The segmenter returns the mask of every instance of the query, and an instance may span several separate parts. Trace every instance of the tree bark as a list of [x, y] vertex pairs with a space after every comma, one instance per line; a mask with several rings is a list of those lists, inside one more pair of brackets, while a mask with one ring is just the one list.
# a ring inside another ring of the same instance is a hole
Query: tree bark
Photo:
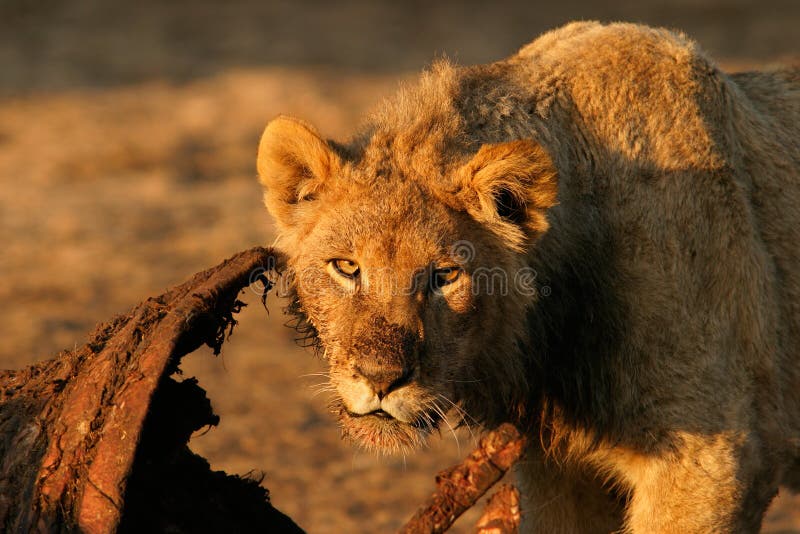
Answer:
[[463, 462], [439, 473], [436, 478], [437, 489], [429, 499], [401, 529], [400, 534], [444, 533], [462, 513], [474, 505], [483, 494], [502, 477], [505, 473], [521, 456], [526, 440], [512, 424], [505, 423], [487, 434], [480, 440], [479, 445]]
[[202, 389], [192, 380], [177, 382], [169, 377], [176, 371], [181, 357], [206, 343], [218, 353], [226, 333], [236, 322], [233, 316], [244, 304], [236, 298], [242, 288], [277, 267], [278, 258], [273, 251], [259, 247], [241, 253], [155, 298], [142, 302], [130, 312], [97, 327], [87, 343], [76, 350], [61, 353], [57, 358], [21, 370], [0, 372], [0, 530], [7, 532], [85, 532], [90, 534], [123, 531], [167, 530], [181, 532], [215, 529], [301, 532], [296, 525], [270, 505], [267, 491], [254, 481], [212, 472], [206, 461], [190, 452], [186, 444], [193, 430], [218, 422]]
[[504, 484], [490, 497], [484, 510], [483, 514], [476, 524], [476, 534], [518, 534], [521, 517], [519, 503], [519, 493], [517, 489], [510, 485]]

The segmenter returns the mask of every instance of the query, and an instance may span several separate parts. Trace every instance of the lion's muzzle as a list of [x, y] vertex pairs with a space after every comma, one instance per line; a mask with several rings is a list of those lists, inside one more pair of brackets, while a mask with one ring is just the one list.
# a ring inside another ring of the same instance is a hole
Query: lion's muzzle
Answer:
[[378, 317], [371, 320], [355, 339], [351, 349], [354, 357], [352, 376], [345, 382], [338, 385], [348, 411], [356, 415], [385, 412], [402, 421], [407, 421], [411, 416], [402, 399], [400, 390], [411, 382], [415, 375], [417, 368], [419, 337], [416, 333], [400, 325], [388, 323], [385, 319]]

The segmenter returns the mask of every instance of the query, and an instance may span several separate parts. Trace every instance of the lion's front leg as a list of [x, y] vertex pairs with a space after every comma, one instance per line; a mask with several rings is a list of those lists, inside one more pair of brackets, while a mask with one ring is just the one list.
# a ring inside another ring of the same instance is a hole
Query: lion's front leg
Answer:
[[663, 456], [636, 456], [622, 466], [632, 490], [626, 517], [626, 530], [635, 534], [674, 533], [686, 534], [715, 532], [726, 533], [759, 532], [764, 513], [778, 489], [774, 474], [764, 467], [761, 450], [742, 434], [728, 433], [714, 436], [690, 435], [681, 436], [677, 451]]
[[582, 533], [607, 533], [619, 531], [622, 524], [622, 503], [604, 491], [599, 480], [581, 469], [566, 467], [544, 457], [542, 450], [537, 446], [531, 446], [528, 450], [516, 470], [521, 492], [522, 524], [521, 531], [525, 533]]

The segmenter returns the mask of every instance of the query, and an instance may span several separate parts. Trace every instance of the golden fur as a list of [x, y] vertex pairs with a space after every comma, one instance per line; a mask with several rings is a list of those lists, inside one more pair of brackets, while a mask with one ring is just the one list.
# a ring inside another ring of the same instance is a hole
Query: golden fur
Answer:
[[800, 76], [798, 69], [725, 75], [687, 38], [667, 31], [626, 24], [574, 23], [540, 37], [506, 61], [459, 69], [443, 61], [382, 105], [353, 139], [343, 144], [326, 141], [309, 125], [283, 116], [268, 124], [259, 149], [258, 166], [268, 207], [278, 223], [293, 277], [293, 313], [329, 361], [344, 433], [364, 445], [383, 450], [415, 446], [449, 411], [488, 426], [510, 419], [531, 433], [533, 445], [517, 470], [524, 495], [527, 532], [755, 532], [780, 483], [800, 489]]

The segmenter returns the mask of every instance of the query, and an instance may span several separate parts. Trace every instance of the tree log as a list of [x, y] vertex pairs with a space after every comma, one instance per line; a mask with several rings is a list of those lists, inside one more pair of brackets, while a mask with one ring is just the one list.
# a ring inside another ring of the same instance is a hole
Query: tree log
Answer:
[[474, 505], [483, 494], [502, 477], [505, 473], [520, 457], [524, 449], [526, 440], [513, 425], [506, 423], [489, 432], [480, 440], [479, 445], [463, 462], [439, 473], [436, 478], [437, 489], [429, 499], [401, 529], [400, 534], [424, 534], [445, 532], [462, 513]]
[[521, 516], [519, 502], [519, 493], [516, 488], [508, 484], [504, 484], [490, 497], [484, 510], [483, 514], [476, 524], [476, 534], [515, 534], [519, 531], [519, 527]]
[[241, 253], [155, 298], [142, 302], [130, 312], [97, 327], [87, 343], [76, 350], [61, 353], [57, 358], [21, 370], [0, 372], [0, 530], [7, 532], [82, 532], [94, 534], [122, 531], [245, 531], [302, 532], [293, 522], [270, 505], [267, 491], [256, 481], [211, 471], [207, 462], [190, 451], [186, 445], [193, 430], [218, 422], [202, 389], [192, 380], [177, 382], [170, 377], [177, 369], [181, 357], [206, 343], [218, 353], [226, 333], [236, 324], [233, 316], [244, 304], [237, 299], [239, 291], [258, 278], [270, 286], [263, 274], [276, 268], [279, 259], [273, 251], [259, 247]]

